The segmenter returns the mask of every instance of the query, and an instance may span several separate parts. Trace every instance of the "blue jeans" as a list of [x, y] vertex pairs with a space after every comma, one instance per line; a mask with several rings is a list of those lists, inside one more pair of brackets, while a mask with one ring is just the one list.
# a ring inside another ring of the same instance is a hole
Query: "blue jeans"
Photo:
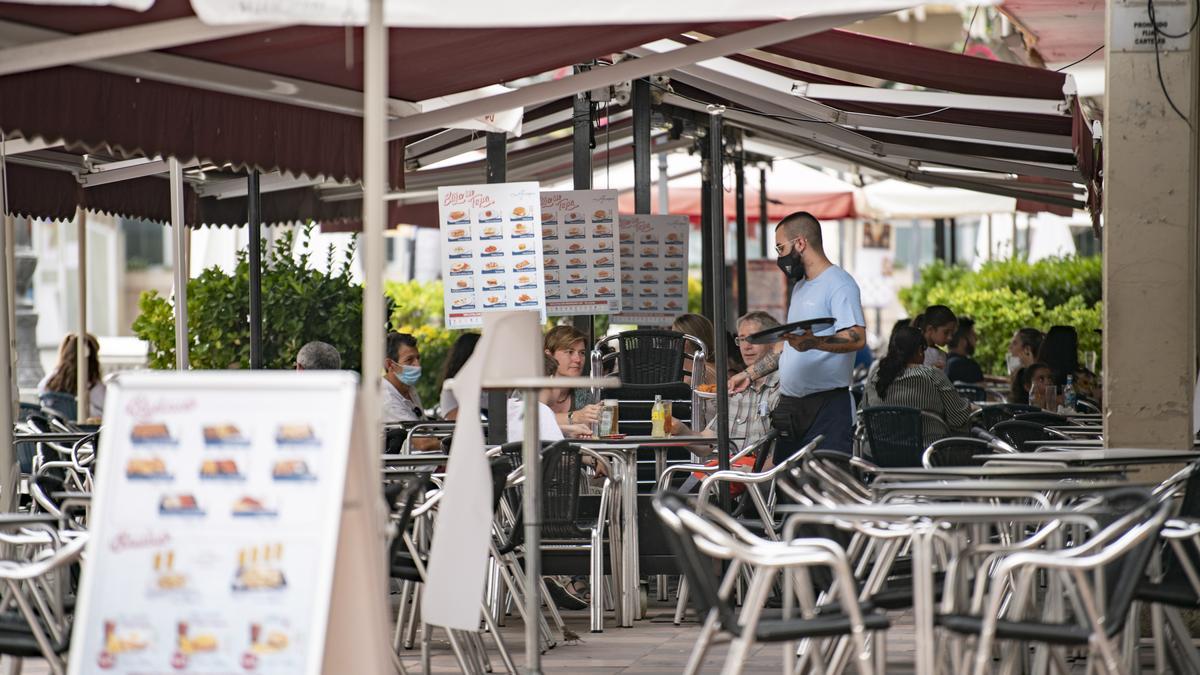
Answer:
[[774, 452], [774, 462], [778, 464], [812, 441], [818, 434], [824, 437], [819, 448], [840, 451], [848, 454], [852, 453], [853, 422], [853, 399], [849, 389], [829, 398], [821, 408], [808, 428], [798, 440], [790, 438], [781, 438], [776, 441]]

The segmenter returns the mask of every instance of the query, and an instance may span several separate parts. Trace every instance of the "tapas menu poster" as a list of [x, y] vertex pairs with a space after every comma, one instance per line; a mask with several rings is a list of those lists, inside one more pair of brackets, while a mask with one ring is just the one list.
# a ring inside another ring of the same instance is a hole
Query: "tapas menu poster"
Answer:
[[110, 383], [105, 428], [101, 438], [89, 544], [70, 654], [69, 673], [320, 673], [336, 556], [357, 379], [352, 373], [123, 372]]
[[686, 215], [638, 215], [620, 215], [618, 251], [620, 257], [621, 311], [615, 322], [643, 325], [669, 326], [677, 316], [688, 311], [688, 268], [690, 223]]
[[539, 186], [534, 182], [439, 187], [438, 194], [442, 241], [442, 275], [444, 286], [445, 320], [447, 329], [481, 327], [483, 313], [519, 309], [536, 309], [545, 317], [546, 310], [542, 263], [542, 242], [538, 228], [541, 221]]
[[578, 190], [574, 191], [546, 191], [541, 193], [541, 229], [547, 314], [552, 316], [610, 314], [621, 311], [621, 291], [617, 278], [619, 267], [619, 253], [616, 243], [618, 192], [614, 190]]

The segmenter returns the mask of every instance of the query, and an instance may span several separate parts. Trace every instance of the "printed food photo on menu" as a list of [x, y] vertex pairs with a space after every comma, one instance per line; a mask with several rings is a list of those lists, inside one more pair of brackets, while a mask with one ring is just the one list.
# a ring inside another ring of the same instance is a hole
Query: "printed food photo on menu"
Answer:
[[497, 223], [502, 221], [502, 216], [499, 211], [493, 208], [478, 210], [478, 218], [480, 223]]
[[238, 550], [238, 563], [232, 585], [234, 591], [265, 591], [282, 589], [288, 584], [282, 570], [284, 551], [283, 543], [269, 543], [261, 545], [242, 548]]
[[218, 648], [218, 639], [213, 632], [201, 629], [198, 630], [188, 622], [177, 622], [177, 648], [180, 654], [186, 656], [215, 652]]
[[154, 586], [156, 591], [179, 591], [187, 586], [187, 577], [176, 569], [176, 552], [172, 549], [158, 551], [154, 553], [152, 559]]
[[203, 480], [238, 480], [242, 479], [236, 460], [229, 458], [222, 459], [208, 459], [201, 461], [200, 478]]
[[529, 221], [527, 220], [532, 220], [532, 213], [530, 209], [524, 206], [518, 206], [513, 208], [511, 215], [511, 219], [515, 221], [520, 220]]
[[171, 435], [168, 426], [162, 423], [138, 423], [133, 426], [130, 435], [130, 439], [133, 444], [173, 444], [174, 440]]
[[250, 441], [241, 431], [238, 427], [232, 424], [216, 424], [204, 426], [203, 431], [205, 443], [207, 445], [227, 446], [234, 445], [240, 446], [245, 445], [249, 445]]
[[248, 496], [242, 496], [233, 503], [231, 512], [234, 517], [272, 517], [279, 514], [275, 509], [268, 506], [265, 499]]
[[272, 468], [272, 477], [276, 480], [291, 480], [295, 481], [304, 480], [314, 480], [315, 476], [310, 471], [306, 462], [302, 460], [290, 459], [276, 461]]
[[176, 494], [166, 494], [161, 497], [159, 504], [159, 512], [163, 515], [173, 515], [202, 516], [206, 514], [200, 507], [194, 494], [188, 493], [180, 493]]
[[288, 649], [290, 642], [287, 625], [283, 618], [252, 622], [249, 626], [249, 650], [256, 655], [269, 655], [278, 653]]
[[[447, 224], [450, 225], [456, 225], [467, 224], [471, 222], [471, 218], [470, 211], [464, 208], [459, 208], [461, 209], [452, 210], [448, 213]], [[453, 238], [463, 235], [456, 235], [453, 230], [449, 235]], [[469, 229], [467, 236], [469, 236]]]
[[447, 231], [447, 239], [451, 242], [471, 241], [471, 227], [467, 225], [457, 226], [458, 225], [450, 227]]
[[130, 458], [126, 465], [126, 478], [133, 480], [168, 480], [172, 478], [164, 461], [157, 457]]

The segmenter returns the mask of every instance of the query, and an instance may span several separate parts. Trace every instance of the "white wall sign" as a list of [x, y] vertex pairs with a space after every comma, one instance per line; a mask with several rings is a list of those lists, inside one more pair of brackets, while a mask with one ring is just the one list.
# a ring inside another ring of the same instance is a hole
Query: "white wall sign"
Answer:
[[618, 190], [578, 190], [574, 191], [546, 191], [541, 193], [541, 229], [547, 314], [551, 316], [613, 314], [621, 310], [621, 287], [617, 280], [620, 268], [617, 241], [617, 212]]
[[105, 429], [101, 437], [88, 560], [84, 568], [69, 665], [69, 673], [321, 673], [345, 490], [357, 377], [350, 373], [157, 372], [120, 374], [110, 385]]
[[[1157, 48], [1160, 52], [1189, 50], [1191, 45], [1191, 28], [1194, 20], [1192, 2], [1181, 0], [1154, 0], [1155, 22], [1151, 22], [1147, 0], [1126, 0], [1110, 3], [1112, 44], [1108, 48], [1120, 52], [1154, 52]], [[1166, 35], [1182, 36], [1172, 38]], [[1153, 29], [1156, 22], [1158, 30]]]
[[689, 219], [684, 215], [638, 215], [620, 215], [618, 250], [620, 257], [621, 313], [613, 322], [646, 325], [669, 326], [677, 316], [687, 311], [688, 295]]
[[542, 265], [542, 248], [539, 185], [533, 182], [442, 187], [438, 188], [439, 216], [442, 238], [442, 275], [444, 286], [445, 326], [452, 329], [481, 327], [483, 313], [516, 309], [537, 310], [545, 317], [545, 298]]

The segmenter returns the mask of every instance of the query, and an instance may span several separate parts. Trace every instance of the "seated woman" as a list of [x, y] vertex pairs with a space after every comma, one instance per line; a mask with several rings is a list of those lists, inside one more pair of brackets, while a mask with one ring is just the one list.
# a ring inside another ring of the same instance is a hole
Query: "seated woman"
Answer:
[[[467, 332], [459, 336], [452, 347], [446, 359], [442, 376], [441, 397], [439, 403], [439, 413], [445, 420], [456, 420], [459, 406], [458, 402], [453, 392], [445, 385], [446, 381], [455, 377], [472, 354], [481, 337], [479, 333]], [[481, 394], [480, 411], [486, 415], [487, 409], [487, 396], [486, 392]]]
[[[683, 314], [676, 318], [671, 326], [671, 330], [697, 338], [703, 343], [705, 355], [704, 366], [704, 374], [700, 379], [701, 384], [710, 384], [716, 382], [714, 327], [707, 317], [696, 314]], [[688, 342], [684, 347], [686, 355], [690, 356], [694, 353], [695, 349], [692, 343]], [[685, 375], [684, 382], [691, 384], [691, 378]]]
[[[557, 389], [542, 389], [539, 395], [538, 412], [539, 440], [544, 441], [555, 441], [567, 438], [584, 438], [592, 436], [590, 425], [582, 424], [559, 425], [555, 414], [547, 403], [559, 393]], [[519, 398], [514, 397], [507, 400], [507, 438], [509, 442], [521, 441], [524, 436], [524, 402]], [[555, 377], [559, 366], [558, 361], [547, 354], [544, 358], [544, 376]]]
[[1047, 331], [1038, 351], [1038, 361], [1049, 366], [1053, 373], [1053, 383], [1059, 387], [1065, 386], [1068, 377], [1072, 378], [1072, 384], [1078, 394], [1099, 404], [1102, 398], [1102, 392], [1097, 376], [1080, 364], [1078, 353], [1078, 334], [1074, 326], [1056, 325]]
[[948, 356], [944, 349], [949, 344], [957, 329], [958, 321], [956, 315], [947, 307], [943, 305], [930, 305], [924, 312], [913, 319], [911, 325], [920, 330], [926, 345], [923, 363], [928, 366], [934, 367], [940, 370], [945, 370]]
[[[580, 331], [569, 325], [559, 325], [548, 331], [544, 339], [544, 353], [555, 360], [556, 368], [552, 375], [559, 377], [582, 377], [587, 356], [587, 338]], [[598, 422], [601, 407], [598, 403], [588, 404], [588, 390], [565, 388], [551, 391], [547, 404], [554, 413], [560, 426], [579, 424], [588, 425]]]
[[[1020, 368], [1014, 373], [1008, 398], [1009, 403], [1029, 405], [1031, 400], [1036, 401], [1033, 405], [1041, 406], [1044, 402], [1039, 392], [1043, 392], [1045, 386], [1054, 385], [1052, 369], [1046, 363], [1036, 362], [1026, 367]], [[1057, 401], [1055, 401], [1051, 409], [1057, 410]]]
[[[38, 383], [37, 390], [39, 396], [52, 392], [68, 394], [73, 397], [77, 395], [77, 349], [78, 335], [69, 333], [60, 344], [58, 363], [53, 370]], [[101, 371], [98, 355], [99, 348], [97, 339], [91, 333], [86, 336], [86, 350], [88, 393], [89, 408], [87, 418], [101, 418], [103, 414], [106, 391], [106, 386], [101, 380]]]
[[[866, 383], [862, 407], [883, 406], [904, 406], [931, 412], [944, 420], [952, 433], [966, 433], [969, 429], [969, 419], [974, 407], [962, 398], [941, 369], [924, 365], [926, 344], [919, 329], [907, 326], [901, 326], [894, 329], [887, 353]], [[946, 430], [935, 424], [923, 424], [923, 441], [926, 446], [944, 436]]]

